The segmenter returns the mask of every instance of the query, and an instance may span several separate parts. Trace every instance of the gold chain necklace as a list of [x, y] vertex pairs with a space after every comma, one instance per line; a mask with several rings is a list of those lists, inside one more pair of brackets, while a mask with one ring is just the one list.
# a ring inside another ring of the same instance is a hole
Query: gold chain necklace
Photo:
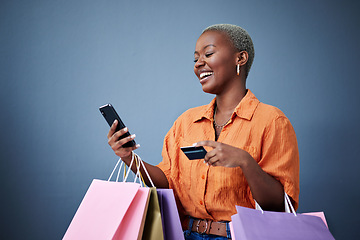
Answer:
[[217, 110], [217, 105], [215, 108], [213, 119], [214, 119], [213, 123], [214, 121], [214, 126], [219, 129], [221, 129], [230, 121], [231, 117], [230, 115], [230, 117], [224, 124], [220, 125], [217, 124], [215, 118]]

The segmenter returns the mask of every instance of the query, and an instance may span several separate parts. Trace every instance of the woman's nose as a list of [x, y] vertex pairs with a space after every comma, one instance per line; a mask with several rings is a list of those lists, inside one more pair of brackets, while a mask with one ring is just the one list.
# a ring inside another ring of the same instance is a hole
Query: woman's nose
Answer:
[[202, 66], [206, 64], [205, 63], [202, 57], [199, 57], [195, 63], [195, 66], [193, 67], [197, 68]]

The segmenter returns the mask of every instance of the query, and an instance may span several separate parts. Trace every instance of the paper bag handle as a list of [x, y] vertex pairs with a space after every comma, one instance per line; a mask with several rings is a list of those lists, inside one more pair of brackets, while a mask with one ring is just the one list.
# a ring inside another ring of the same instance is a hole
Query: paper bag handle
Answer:
[[[293, 213], [296, 217], [297, 216], [296, 212], [287, 193], [284, 193], [285, 212], [289, 213]], [[263, 209], [261, 207], [257, 202], [255, 199], [255, 209], [259, 210], [263, 213], [264, 213]]]
[[139, 162], [136, 175], [138, 175], [140, 179], [141, 176], [142, 178], [140, 170], [140, 165], [142, 166], [152, 186], [152, 187], [156, 187], [155, 186], [143, 162], [140, 156], [135, 153], [134, 153], [136, 157], [139, 161]]
[[[142, 166], [153, 188], [155, 186], [144, 164], [140, 156], [133, 152], [132, 153], [132, 159], [130, 164], [129, 169], [131, 169], [131, 168], [135, 160], [136, 162], [137, 167], [136, 165], [137, 170], [134, 179], [134, 181], [135, 183], [138, 178], [140, 180], [140, 184], [142, 184], [141, 178], [142, 178], [141, 172], [140, 171], [140, 167]], [[120, 162], [121, 161], [116, 180], [116, 182], [118, 182], [119, 176], [124, 162], [123, 162], [121, 158], [119, 158], [119, 159], [110, 175], [108, 179], [108, 181], [110, 181], [114, 173]], [[125, 182], [129, 176], [130, 170], [129, 171], [124, 175], [123, 182]], [[136, 161], [138, 160], [139, 162]]]
[[[118, 182], [120, 173], [123, 165], [124, 163], [120, 157], [116, 164], [109, 177], [107, 181], [110, 181], [113, 176], [114, 173], [120, 162], [121, 162], [120, 166], [118, 170], [116, 181], [117, 182]], [[132, 154], [132, 158], [129, 168], [130, 170], [131, 168], [135, 158], [134, 154]], [[124, 175], [123, 182], [125, 182], [126, 181], [129, 175], [130, 171], [128, 171], [125, 176]]]

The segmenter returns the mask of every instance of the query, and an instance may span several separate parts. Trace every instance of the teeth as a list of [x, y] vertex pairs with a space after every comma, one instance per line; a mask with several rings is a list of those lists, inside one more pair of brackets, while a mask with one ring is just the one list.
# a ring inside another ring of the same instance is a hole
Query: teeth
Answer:
[[209, 76], [210, 76], [214, 73], [210, 72], [204, 72], [200, 74], [200, 77], [201, 79], [206, 77]]

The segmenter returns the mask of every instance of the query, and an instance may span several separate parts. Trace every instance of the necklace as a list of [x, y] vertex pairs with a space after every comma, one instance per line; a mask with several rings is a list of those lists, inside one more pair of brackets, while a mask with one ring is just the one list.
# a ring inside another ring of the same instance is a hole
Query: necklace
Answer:
[[214, 126], [219, 129], [221, 129], [230, 121], [231, 117], [230, 115], [230, 117], [224, 124], [220, 125], [217, 124], [215, 118], [217, 110], [217, 105], [215, 108], [213, 119], [214, 119], [213, 123], [214, 121]]

